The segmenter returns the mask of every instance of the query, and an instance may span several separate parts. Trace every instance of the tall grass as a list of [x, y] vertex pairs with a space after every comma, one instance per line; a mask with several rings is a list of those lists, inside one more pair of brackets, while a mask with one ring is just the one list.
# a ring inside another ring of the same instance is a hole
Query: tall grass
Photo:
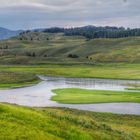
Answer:
[[130, 139], [135, 140], [139, 140], [140, 136], [139, 130], [140, 128], [140, 117], [131, 115], [116, 115], [100, 113], [96, 113], [69, 109], [61, 108], [32, 108], [20, 107], [13, 105], [0, 104], [0, 140], [9, 140], [18, 139], [22, 140], [26, 139], [31, 140], [68, 140], [91, 140], [95, 139], [102, 140], [106, 139], [107, 140], [128, 140]]

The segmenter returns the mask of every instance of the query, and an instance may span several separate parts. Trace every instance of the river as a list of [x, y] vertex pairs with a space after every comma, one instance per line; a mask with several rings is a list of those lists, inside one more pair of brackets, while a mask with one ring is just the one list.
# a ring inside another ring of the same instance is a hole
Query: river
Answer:
[[122, 91], [128, 88], [127, 84], [138, 83], [140, 83], [140, 81], [136, 80], [118, 80], [106, 79], [86, 78], [71, 78], [55, 77], [43, 76], [39, 76], [42, 80], [42, 82], [33, 86], [21, 88], [4, 90], [0, 90], [0, 102], [3, 102], [15, 104], [26, 106], [35, 107], [64, 107], [77, 109], [84, 110], [100, 112], [107, 112], [121, 114], [131, 114], [140, 115], [140, 104], [138, 103], [109, 103], [89, 104], [61, 104], [50, 100], [50, 98], [55, 94], [51, 91], [54, 89], [61, 88], [81, 88], [86, 89], [107, 90], [113, 90]]

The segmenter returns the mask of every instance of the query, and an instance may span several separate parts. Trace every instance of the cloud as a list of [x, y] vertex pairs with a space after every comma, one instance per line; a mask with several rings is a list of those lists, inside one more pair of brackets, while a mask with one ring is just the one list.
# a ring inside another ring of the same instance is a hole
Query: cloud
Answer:
[[138, 0], [83, 0], [4, 0], [6, 1], [0, 0], [1, 5], [0, 6], [0, 26], [2, 26], [10, 28], [33, 28], [40, 27], [63, 26], [80, 26], [88, 24], [99, 25], [110, 25], [132, 27], [139, 27], [140, 23], [140, 1]]

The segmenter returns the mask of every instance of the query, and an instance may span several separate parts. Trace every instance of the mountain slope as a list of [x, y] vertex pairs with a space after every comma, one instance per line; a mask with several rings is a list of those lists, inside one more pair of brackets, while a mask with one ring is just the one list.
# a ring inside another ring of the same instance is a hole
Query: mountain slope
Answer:
[[0, 27], [0, 40], [2, 40], [7, 39], [11, 37], [16, 36], [21, 32], [20, 30], [16, 31], [14, 31], [4, 28]]

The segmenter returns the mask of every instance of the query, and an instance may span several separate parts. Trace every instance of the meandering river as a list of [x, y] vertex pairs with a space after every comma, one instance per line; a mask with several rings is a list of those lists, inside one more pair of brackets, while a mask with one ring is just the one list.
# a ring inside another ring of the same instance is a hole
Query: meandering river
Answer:
[[124, 90], [129, 87], [125, 85], [135, 83], [140, 83], [140, 81], [136, 80], [117, 80], [105, 79], [85, 78], [69, 78], [55, 77], [43, 76], [39, 76], [43, 81], [36, 85], [29, 87], [20, 88], [16, 89], [0, 90], [0, 102], [4, 102], [9, 103], [21, 105], [35, 107], [64, 107], [77, 109], [84, 110], [100, 112], [107, 112], [121, 114], [131, 114], [140, 115], [140, 104], [138, 103], [110, 103], [90, 104], [80, 104], [76, 105], [72, 104], [61, 104], [54, 101], [49, 100], [55, 94], [51, 91], [54, 89], [61, 88], [78, 88], [89, 89], [110, 90]]

